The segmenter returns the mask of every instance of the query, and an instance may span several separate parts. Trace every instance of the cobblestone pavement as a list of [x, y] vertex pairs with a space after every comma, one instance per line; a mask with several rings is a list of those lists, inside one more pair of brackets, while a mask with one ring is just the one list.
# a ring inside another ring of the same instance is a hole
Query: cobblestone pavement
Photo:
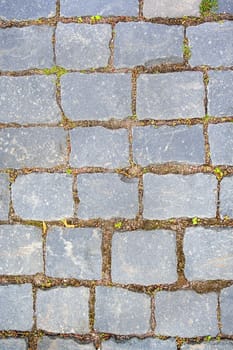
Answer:
[[233, 104], [233, 0], [219, 0], [217, 9], [213, 0], [0, 0], [0, 350], [228, 350], [233, 349]]

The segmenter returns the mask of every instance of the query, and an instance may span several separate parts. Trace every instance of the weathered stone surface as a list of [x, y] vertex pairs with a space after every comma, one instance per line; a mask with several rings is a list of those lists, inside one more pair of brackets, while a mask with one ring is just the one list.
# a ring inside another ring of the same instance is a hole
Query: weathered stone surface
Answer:
[[103, 341], [102, 348], [104, 350], [155, 350], [153, 349], [160, 350], [175, 350], [177, 349], [175, 340], [172, 339], [164, 340], [150, 338], [142, 339], [132, 338], [127, 341], [123, 342], [122, 342], [111, 340], [104, 342]]
[[174, 72], [176, 73], [154, 74], [143, 74], [138, 78], [137, 85], [137, 115], [139, 119], [146, 119], [150, 118], [163, 119], [171, 119], [201, 117], [205, 115], [204, 104], [204, 89], [202, 73], [198, 72]]
[[192, 27], [188, 27], [186, 32], [189, 40], [189, 44], [191, 48], [192, 54], [189, 63], [193, 66], [203, 65], [218, 66], [233, 66], [233, 46], [232, 37], [233, 27], [233, 23], [229, 21], [218, 23], [207, 23], [201, 24], [197, 26]]
[[162, 291], [157, 293], [155, 299], [155, 308], [156, 328], [155, 330], [156, 334], [172, 336], [188, 337], [192, 337], [209, 335], [214, 336], [218, 333], [217, 310], [217, 296], [215, 293], [199, 294], [193, 291], [185, 291], [167, 292]]
[[168, 283], [174, 283], [177, 279], [176, 239], [175, 232], [166, 230], [157, 230], [155, 231], [135, 231], [130, 232], [116, 233], [113, 235], [112, 248], [112, 280], [115, 282], [128, 284], [129, 283], [145, 285]]
[[52, 40], [53, 28], [48, 26], [28, 26], [30, 27], [0, 29], [0, 40], [1, 44], [0, 61], [0, 70], [21, 70], [33, 68], [42, 68], [51, 67], [53, 64], [53, 53]]
[[23, 284], [21, 285], [4, 285], [0, 286], [0, 308], [1, 312], [0, 323], [0, 330], [11, 330], [26, 331], [31, 330], [33, 323], [33, 307], [32, 292], [32, 288], [30, 284]]
[[101, 277], [102, 264], [101, 251], [101, 233], [98, 229], [86, 228], [68, 228], [64, 228], [54, 227], [48, 231], [46, 243], [46, 272], [47, 276], [83, 279], [100, 279]]
[[8, 175], [4, 174], [0, 174], [0, 220], [7, 220], [8, 218], [9, 209], [10, 199], [9, 184], [9, 179]]
[[95, 329], [99, 332], [104, 332], [124, 335], [125, 334], [146, 333], [150, 328], [150, 297], [144, 294], [132, 292], [121, 288], [111, 287], [112, 288], [99, 286], [100, 287], [96, 287], [95, 322]]
[[211, 157], [213, 164], [224, 164], [233, 165], [233, 155], [232, 151], [233, 147], [233, 137], [232, 139], [233, 131], [233, 124], [231, 123], [225, 123], [223, 124], [215, 124], [217, 125], [211, 124], [209, 126], [209, 137], [210, 149]]
[[43, 272], [43, 264], [42, 241], [42, 233], [40, 229], [32, 226], [10, 225], [0, 225], [0, 274], [3, 275], [7, 274], [10, 275], [30, 275], [34, 274], [38, 272]]
[[233, 333], [233, 286], [226, 288], [221, 291], [220, 300], [221, 319], [222, 329], [222, 333], [232, 335]]
[[13, 168], [36, 167], [47, 167], [47, 168], [60, 165], [65, 164], [67, 152], [66, 140], [67, 134], [63, 129], [59, 128], [8, 128], [0, 130], [0, 168]]
[[187, 344], [183, 345], [181, 348], [181, 350], [232, 350], [233, 348], [233, 343], [232, 341], [222, 340], [221, 341], [217, 341], [205, 342], [198, 344], [191, 345]]
[[184, 240], [185, 268], [185, 276], [190, 280], [217, 280], [215, 279], [229, 280], [233, 279], [233, 228], [214, 228], [192, 227], [186, 229]]
[[72, 167], [79, 167], [92, 166], [108, 168], [121, 168], [129, 166], [129, 149], [128, 132], [126, 129], [112, 130], [101, 127], [92, 127], [90, 128], [78, 128], [70, 131], [71, 141], [71, 148], [70, 163]]
[[191, 0], [183, 2], [180, 2], [180, 0], [162, 0], [164, 1], [156, 0], [144, 0], [144, 5], [143, 12], [144, 16], [149, 18], [158, 17], [172, 17], [195, 16], [199, 16], [199, 12], [200, 0]]
[[173, 174], [164, 175], [146, 174], [144, 176], [144, 217], [148, 219], [166, 219], [172, 217], [215, 217], [216, 211], [216, 197], [217, 181], [214, 175], [199, 174], [187, 175], [186, 176]]
[[163, 63], [176, 63], [183, 62], [183, 55], [182, 48], [184, 33], [182, 26], [169, 26], [161, 24], [157, 24], [141, 22], [131, 22], [127, 23], [118, 23], [115, 28], [116, 34], [114, 56], [114, 63], [115, 67], [131, 67], [141, 65], [148, 66], [152, 66]]
[[220, 13], [228, 13], [233, 14], [233, 4], [232, 0], [218, 0], [218, 8], [217, 12]]
[[7, 123], [14, 122], [24, 124], [39, 123], [58, 122], [61, 118], [61, 114], [56, 103], [55, 92], [55, 84], [54, 77], [50, 76], [39, 76], [36, 75], [32, 76], [13, 77], [5, 76], [0, 77], [0, 122]]
[[138, 179], [131, 179], [128, 183], [127, 179], [116, 174], [105, 173], [107, 174], [95, 173], [97, 174], [84, 174], [78, 175], [78, 194], [80, 201], [78, 208], [78, 217], [82, 219], [98, 218], [99, 217], [106, 219], [114, 217], [134, 218], [136, 216], [138, 209]]
[[220, 187], [220, 213], [221, 217], [227, 216], [232, 217], [233, 217], [233, 204], [232, 200], [233, 194], [233, 177], [226, 177], [222, 179]]
[[181, 125], [176, 127], [164, 126], [157, 128], [153, 127], [155, 126], [140, 127], [133, 128], [133, 149], [134, 161], [142, 166], [156, 163], [175, 162], [184, 162], [188, 163], [201, 164], [205, 162], [203, 128], [201, 125], [189, 126]]
[[28, 175], [20, 175], [12, 186], [12, 194], [13, 204], [16, 214], [22, 218], [26, 219], [41, 220], [55, 220], [73, 216], [73, 207], [72, 184], [72, 177], [68, 175], [64, 174], [32, 173]]
[[59, 66], [63, 66], [67, 68], [80, 69], [95, 68], [107, 66], [109, 57], [110, 57], [109, 42], [111, 38], [111, 26], [108, 24], [99, 24], [97, 25], [72, 23], [66, 24], [58, 22], [56, 33], [56, 62]]
[[43, 17], [51, 17], [55, 15], [56, 11], [56, 0], [34, 0], [33, 2], [30, 0], [10, 0], [12, 1], [6, 0], [0, 0], [0, 18], [5, 19], [14, 20], [14, 19], [18, 20], [35, 19]]
[[5, 339], [0, 339], [0, 349], [3, 350], [11, 350], [15, 349], [20, 350], [27, 350], [27, 345], [25, 340], [24, 339], [20, 339], [9, 338]]
[[84, 287], [68, 287], [64, 288], [56, 288], [48, 290], [39, 290], [37, 294], [36, 308], [37, 320], [37, 327], [47, 331], [59, 333], [89, 333], [89, 327], [88, 305], [89, 295], [89, 289]]
[[209, 73], [208, 96], [208, 114], [214, 116], [233, 116], [233, 107], [231, 102], [233, 97], [233, 71], [211, 71]]
[[95, 348], [93, 344], [80, 344], [75, 340], [69, 339], [55, 338], [51, 338], [44, 336], [46, 337], [41, 338], [38, 343], [38, 350], [95, 350]]
[[117, 2], [114, 0], [78, 0], [74, 1], [66, 0], [61, 0], [61, 15], [66, 17], [73, 16], [89, 16], [93, 15], [110, 16], [138, 16], [138, 0], [127, 0], [127, 2], [124, 0], [118, 0]]
[[107, 120], [111, 118], [123, 119], [132, 114], [131, 107], [131, 78], [130, 74], [123, 74], [119, 73], [115, 74], [96, 73], [88, 74], [73, 73], [62, 76], [61, 81], [61, 93], [62, 105], [65, 113], [71, 120]]

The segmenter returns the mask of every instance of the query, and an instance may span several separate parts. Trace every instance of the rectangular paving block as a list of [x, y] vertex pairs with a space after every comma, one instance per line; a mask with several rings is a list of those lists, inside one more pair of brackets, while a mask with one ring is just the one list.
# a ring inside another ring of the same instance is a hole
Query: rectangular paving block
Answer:
[[146, 174], [143, 176], [144, 180], [144, 217], [148, 219], [167, 219], [173, 217], [215, 217], [216, 213], [216, 197], [217, 181], [214, 175], [204, 174], [182, 175], [170, 174], [164, 175]]
[[166, 126], [158, 127], [150, 126], [133, 128], [133, 151], [134, 161], [142, 166], [146, 166], [150, 164], [172, 162], [201, 164], [205, 163], [204, 137], [203, 132], [203, 126], [201, 125], [188, 126], [184, 125], [174, 127]]
[[233, 228], [214, 228], [192, 227], [186, 229], [184, 240], [185, 268], [185, 275], [188, 280], [233, 280]]
[[176, 237], [175, 232], [167, 230], [157, 230], [153, 231], [144, 231], [118, 232], [114, 233], [112, 243], [112, 262], [111, 266], [113, 282], [128, 284], [130, 283], [135, 284], [148, 285], [153, 284], [174, 283], [177, 279], [177, 269], [176, 246]]
[[45, 76], [34, 75], [30, 76], [15, 77], [5, 76], [0, 76], [0, 122], [5, 123], [19, 123], [24, 124], [58, 122], [61, 118], [61, 113], [56, 102], [55, 91], [56, 91], [55, 78], [51, 76]]
[[220, 298], [220, 309], [221, 317], [222, 333], [225, 334], [232, 335], [233, 333], [233, 286], [229, 286], [231, 287], [226, 288], [221, 291]]
[[233, 165], [233, 152], [232, 154], [233, 146], [233, 137], [232, 139], [233, 131], [233, 123], [225, 123], [223, 124], [210, 124], [208, 128], [209, 129], [208, 136], [209, 134], [210, 153], [213, 164], [224, 164]]
[[107, 24], [100, 24], [96, 25], [72, 23], [66, 24], [58, 22], [56, 33], [56, 64], [68, 68], [79, 69], [98, 68], [107, 66], [110, 55], [109, 42], [111, 38], [111, 25]]
[[155, 310], [156, 328], [155, 330], [156, 334], [170, 336], [188, 337], [205, 336], [205, 335], [216, 336], [218, 332], [217, 309], [217, 293], [199, 294], [193, 291], [192, 291], [185, 291], [165, 292], [167, 291], [158, 292], [155, 297]]
[[95, 318], [95, 330], [98, 332], [102, 332], [125, 335], [128, 334], [134, 334], [145, 333], [150, 330], [150, 299], [149, 295], [129, 291], [121, 288], [97, 286], [96, 289]]
[[8, 338], [4, 339], [0, 339], [0, 349], [3, 350], [11, 350], [15, 349], [20, 350], [27, 350], [27, 344], [25, 340], [23, 339], [18, 338], [18, 339], [11, 338]]
[[175, 350], [177, 349], [175, 339], [161, 340], [160, 339], [148, 338], [142, 339], [132, 338], [126, 341], [120, 341], [122, 342], [111, 340], [111, 339], [102, 343], [102, 350], [156, 350]]
[[0, 130], [0, 168], [13, 168], [36, 167], [45, 167], [49, 168], [54, 166], [65, 165], [66, 157], [68, 153], [66, 144], [67, 132], [60, 128], [44, 128], [40, 127], [34, 128], [6, 128]]
[[20, 20], [35, 19], [43, 17], [51, 17], [55, 15], [56, 11], [56, 0], [34, 0], [33, 2], [30, 0], [1, 0], [0, 3], [0, 18], [4, 20]]
[[73, 216], [73, 205], [72, 182], [72, 176], [64, 174], [32, 173], [31, 174], [18, 176], [12, 187], [12, 194], [13, 206], [15, 210], [15, 214], [24, 219], [39, 220], [57, 220]]
[[152, 74], [144, 74], [140, 75], [137, 81], [137, 102], [136, 111], [139, 119], [147, 119], [151, 118], [156, 119], [173, 119], [184, 118], [201, 117], [205, 115], [204, 104], [204, 90], [203, 77], [201, 72], [174, 72], [176, 73]]
[[231, 341], [226, 340], [222, 340], [220, 341], [213, 341], [200, 343], [191, 345], [187, 344], [183, 345], [181, 348], [181, 350], [232, 350], [233, 348], [233, 342]]
[[37, 325], [38, 328], [49, 332], [62, 333], [79, 333], [81, 334], [89, 332], [89, 320], [88, 311], [89, 289], [84, 287], [73, 287], [59, 288], [60, 287], [47, 290], [39, 290], [37, 293], [36, 307]]
[[186, 34], [189, 41], [189, 45], [191, 48], [191, 57], [189, 62], [192, 66], [207, 65], [215, 67], [220, 66], [233, 66], [233, 44], [232, 39], [233, 27], [233, 23], [230, 21], [223, 21], [220, 23], [206, 23], [195, 26], [187, 27]]
[[38, 341], [38, 344], [37, 349], [40, 350], [94, 350], [96, 349], [93, 344], [80, 344], [76, 339], [56, 338], [52, 338], [45, 336]]
[[10, 183], [9, 182], [9, 178], [7, 174], [0, 174], [0, 220], [7, 220], [8, 218], [9, 209], [10, 199], [10, 194], [9, 187]]
[[73, 278], [88, 280], [94, 279], [96, 280], [101, 279], [102, 264], [101, 247], [102, 237], [99, 229], [87, 228], [65, 228], [55, 227], [48, 230], [46, 245], [46, 275], [54, 277]]
[[28, 331], [32, 329], [33, 323], [33, 309], [32, 286], [29, 284], [23, 284], [19, 285], [0, 285], [0, 308], [1, 312], [0, 323], [0, 330], [6, 330]]
[[199, 16], [199, 12], [200, 0], [190, 0], [181, 2], [180, 0], [162, 0], [164, 1], [158, 0], [144, 0], [144, 4], [143, 11], [144, 16], [148, 18], [159, 17], [172, 17], [195, 16]]
[[41, 229], [32, 226], [14, 225], [0, 225], [0, 275], [31, 275], [35, 274], [39, 272], [43, 272], [43, 262], [42, 239], [42, 234]]
[[104, 174], [98, 173], [94, 174], [84, 174], [78, 175], [78, 195], [80, 202], [78, 206], [78, 217], [81, 219], [101, 218], [108, 219], [115, 217], [133, 218], [137, 215], [138, 209], [138, 179], [132, 179], [128, 182], [124, 178], [117, 174], [106, 173]]
[[220, 214], [222, 218], [225, 216], [233, 217], [233, 204], [232, 200], [233, 192], [233, 177], [226, 177], [222, 179], [220, 186]]
[[118, 73], [114, 74], [100, 73], [85, 74], [75, 73], [67, 74], [61, 77], [61, 94], [62, 106], [66, 115], [73, 120], [107, 120], [111, 118], [122, 119], [132, 115], [131, 104], [131, 75]]
[[1, 44], [0, 61], [0, 70], [11, 70], [15, 71], [36, 68], [50, 68], [53, 64], [53, 54], [52, 37], [54, 29], [53, 27], [42, 25], [44, 26], [31, 26], [19, 28], [10, 28], [0, 29], [0, 40]]
[[218, 7], [217, 12], [220, 13], [226, 13], [233, 14], [233, 4], [232, 0], [218, 0]]

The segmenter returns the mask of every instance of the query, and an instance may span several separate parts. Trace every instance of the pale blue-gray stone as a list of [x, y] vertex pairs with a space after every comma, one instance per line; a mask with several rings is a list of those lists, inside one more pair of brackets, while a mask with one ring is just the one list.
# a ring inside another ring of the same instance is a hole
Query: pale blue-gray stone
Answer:
[[184, 118], [201, 117], [205, 115], [204, 104], [204, 86], [202, 73], [198, 72], [174, 72], [176, 73], [154, 74], [143, 74], [139, 76], [137, 83], [137, 115], [139, 119], [147, 119], [151, 118], [156, 119], [173, 119]]
[[223, 340], [219, 341], [215, 341], [205, 342], [198, 344], [194, 344], [192, 345], [186, 344], [181, 347], [181, 350], [232, 350], [233, 348], [233, 342], [231, 341], [226, 340]]
[[182, 26], [169, 26], [161, 24], [157, 24], [141, 22], [131, 22], [127, 23], [118, 23], [115, 28], [116, 33], [114, 55], [114, 66], [118, 68], [123, 67], [132, 67], [140, 65], [148, 66], [152, 66], [164, 63], [179, 63], [183, 62], [183, 54], [182, 49], [184, 34], [184, 30]]
[[128, 334], [134, 334], [145, 333], [150, 330], [150, 298], [147, 294], [136, 293], [125, 289], [113, 287], [106, 287], [98, 286], [96, 289], [95, 318], [95, 328], [98, 332], [102, 332], [125, 335]]
[[156, 327], [155, 332], [160, 335], [186, 337], [192, 337], [209, 335], [216, 336], [218, 332], [217, 307], [217, 293], [199, 294], [193, 291], [181, 291], [169, 292], [163, 291], [157, 293], [155, 297], [155, 311]]
[[177, 348], [175, 339], [162, 340], [158, 339], [151, 338], [141, 339], [133, 338], [123, 342], [111, 340], [103, 342], [102, 345], [102, 349], [105, 350], [157, 350], [176, 350]]
[[220, 298], [221, 322], [222, 326], [222, 333], [232, 335], [233, 333], [233, 286], [229, 286], [231, 287], [226, 288], [221, 291]]
[[159, 17], [173, 17], [194, 16], [199, 16], [199, 12], [200, 0], [193, 0], [185, 1], [181, 2], [180, 0], [144, 0], [144, 4], [143, 11], [144, 16], [148, 18]]
[[233, 4], [232, 0], [218, 0], [218, 7], [217, 12], [220, 13], [226, 13], [233, 14]]
[[62, 106], [66, 115], [73, 120], [107, 120], [111, 118], [122, 119], [132, 115], [131, 106], [131, 78], [130, 74], [124, 74], [118, 73], [114, 74], [98, 73], [87, 74], [73, 73], [62, 76], [61, 81], [61, 94]]
[[208, 133], [209, 135], [210, 153], [213, 164], [224, 164], [233, 165], [233, 151], [232, 153], [233, 147], [233, 123], [226, 123], [222, 124], [210, 124], [209, 127], [209, 131]]
[[56, 0], [32, 0], [34, 1], [28, 0], [0, 0], [0, 18], [4, 19], [13, 20], [22, 20], [35, 19], [43, 17], [51, 17], [55, 15], [56, 11]]
[[0, 339], [0, 349], [3, 350], [27, 350], [27, 344], [25, 340], [23, 339], [5, 338], [7, 339]]
[[10, 184], [8, 175], [4, 174], [0, 174], [0, 220], [7, 220], [8, 218], [9, 209], [10, 199], [10, 195], [9, 186]]
[[38, 345], [38, 350], [95, 350], [95, 348], [93, 344], [81, 344], [75, 339], [52, 338], [50, 338], [45, 336], [39, 340]]
[[220, 187], [220, 214], [222, 218], [225, 216], [233, 217], [233, 200], [232, 202], [233, 194], [233, 177], [226, 177], [222, 179]]
[[65, 288], [56, 288], [48, 290], [39, 290], [37, 294], [36, 306], [37, 324], [38, 329], [47, 330], [45, 331], [60, 333], [89, 333], [89, 327], [88, 305], [89, 295], [89, 289], [84, 287], [67, 287]]

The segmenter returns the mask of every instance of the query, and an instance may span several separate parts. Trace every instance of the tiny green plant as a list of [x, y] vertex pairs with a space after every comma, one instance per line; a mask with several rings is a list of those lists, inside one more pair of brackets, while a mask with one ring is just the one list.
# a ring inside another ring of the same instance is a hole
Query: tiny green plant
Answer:
[[83, 21], [82, 17], [77, 17], [77, 22], [79, 23], [83, 23]]
[[72, 173], [72, 171], [69, 167], [67, 170], [66, 168], [66, 173], [69, 175], [73, 174]]
[[218, 8], [218, 1], [216, 0], [202, 0], [200, 6], [200, 12], [202, 16], [207, 16], [213, 14]]
[[192, 223], [193, 225], [197, 225], [199, 221], [200, 220], [196, 217], [192, 218]]
[[54, 66], [50, 68], [47, 68], [43, 69], [44, 74], [48, 75], [55, 74], [60, 78], [60, 77], [68, 72], [65, 68], [58, 66]]
[[210, 342], [212, 338], [210, 335], [207, 336], [203, 339], [208, 342]]
[[221, 180], [224, 174], [223, 174], [222, 170], [218, 167], [217, 166], [214, 170], [214, 173], [218, 180]]
[[116, 222], [114, 226], [116, 229], [120, 229], [122, 226], [122, 222], [118, 222], [117, 223]]
[[102, 18], [102, 16], [98, 15], [94, 15], [96, 16], [91, 16], [91, 21], [94, 22], [100, 21]]

